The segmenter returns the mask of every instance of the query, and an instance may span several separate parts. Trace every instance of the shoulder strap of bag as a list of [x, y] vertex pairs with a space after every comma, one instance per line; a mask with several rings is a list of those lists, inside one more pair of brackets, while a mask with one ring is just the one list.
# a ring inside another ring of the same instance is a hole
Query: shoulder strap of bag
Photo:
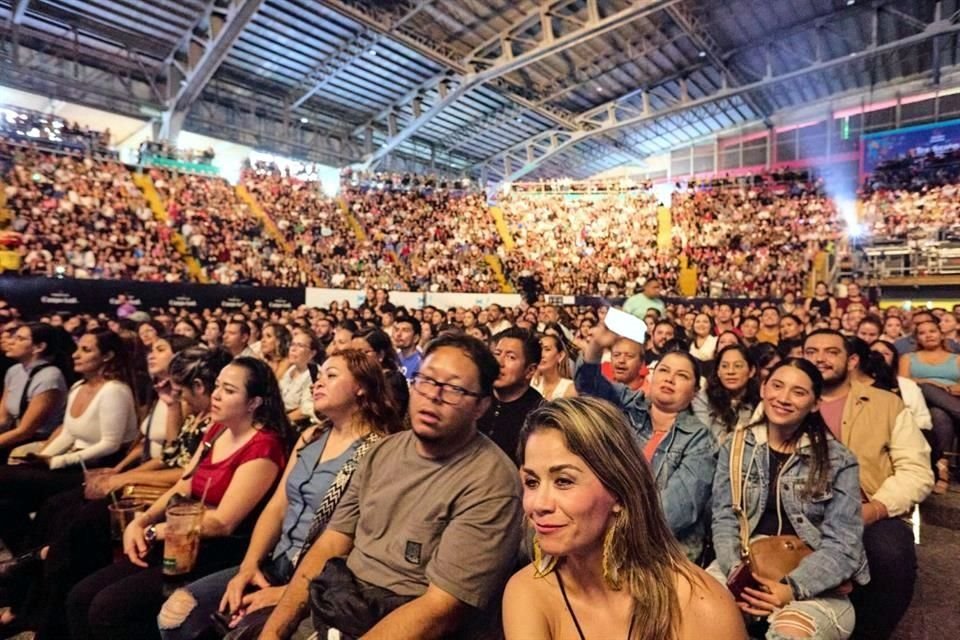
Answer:
[[383, 438], [377, 433], [370, 433], [360, 443], [350, 458], [341, 468], [326, 492], [315, 512], [310, 528], [302, 546], [296, 555], [293, 565], [297, 565], [305, 553], [326, 527], [350, 481], [361, 459], [374, 444]]
[[22, 419], [29, 403], [29, 387], [32, 381], [37, 374], [44, 369], [55, 366], [51, 363], [41, 363], [35, 367], [29, 372], [20, 400], [17, 420]]
[[739, 525], [741, 558], [746, 558], [749, 554], [749, 523], [743, 503], [743, 459], [745, 447], [745, 437], [747, 427], [740, 427], [735, 430], [732, 441], [730, 456], [731, 499], [733, 510], [737, 517]]
[[208, 440], [202, 443], [200, 454], [196, 463], [191, 470], [181, 478], [185, 480], [190, 479], [198, 469], [207, 455], [209, 455], [212, 450], [214, 443], [227, 431], [227, 427], [223, 427], [215, 435]]

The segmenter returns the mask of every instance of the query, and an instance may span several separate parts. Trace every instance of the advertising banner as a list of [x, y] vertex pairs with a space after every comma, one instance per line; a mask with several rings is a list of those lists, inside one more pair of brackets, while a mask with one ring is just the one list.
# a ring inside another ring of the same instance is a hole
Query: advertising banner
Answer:
[[39, 277], [0, 277], [0, 297], [26, 315], [33, 316], [56, 312], [79, 313], [106, 313], [113, 315], [119, 303], [118, 296], [123, 295], [139, 309], [147, 311], [156, 308], [198, 311], [209, 308], [239, 309], [246, 304], [251, 305], [260, 300], [268, 309], [280, 311], [292, 309], [304, 304], [304, 289], [295, 288], [156, 283], [135, 281], [62, 279]]
[[871, 174], [879, 165], [900, 161], [906, 159], [926, 156], [932, 153], [935, 157], [942, 157], [946, 154], [960, 150], [960, 119], [945, 122], [908, 127], [879, 133], [863, 135], [863, 155], [862, 170], [864, 174]]

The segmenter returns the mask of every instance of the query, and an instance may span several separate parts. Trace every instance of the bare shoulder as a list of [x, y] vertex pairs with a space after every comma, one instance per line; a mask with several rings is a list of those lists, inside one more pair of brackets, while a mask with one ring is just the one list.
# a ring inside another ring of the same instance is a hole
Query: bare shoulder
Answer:
[[526, 638], [539, 638], [548, 639], [552, 637], [551, 626], [549, 622], [551, 604], [552, 600], [550, 585], [553, 579], [551, 575], [541, 579], [535, 577], [533, 565], [529, 564], [514, 574], [508, 582], [503, 595], [503, 624], [506, 640], [518, 640]]
[[747, 637], [741, 613], [728, 589], [699, 567], [689, 565], [693, 581], [680, 574], [677, 579], [677, 593], [683, 615], [680, 639], [698, 640], [705, 636], [719, 638], [726, 640], [746, 640]]

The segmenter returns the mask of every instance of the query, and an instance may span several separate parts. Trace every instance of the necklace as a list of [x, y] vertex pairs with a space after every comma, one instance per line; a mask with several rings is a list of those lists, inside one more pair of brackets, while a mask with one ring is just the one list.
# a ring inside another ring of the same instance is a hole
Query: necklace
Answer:
[[[566, 607], [571, 616], [580, 639], [582, 640], [586, 640], [580, 624], [566, 593], [562, 578], [559, 569], [555, 573], [562, 596]], [[627, 640], [630, 640], [633, 634], [634, 624], [634, 619], [631, 615], [631, 621], [627, 636]]]

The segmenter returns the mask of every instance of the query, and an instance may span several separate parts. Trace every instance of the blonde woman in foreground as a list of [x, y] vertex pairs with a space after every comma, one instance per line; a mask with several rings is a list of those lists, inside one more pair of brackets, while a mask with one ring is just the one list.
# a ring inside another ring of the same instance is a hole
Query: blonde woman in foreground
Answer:
[[728, 640], [746, 640], [742, 616], [728, 590], [687, 559], [665, 523], [654, 480], [622, 413], [608, 402], [580, 396], [548, 403], [529, 416], [519, 439], [524, 512], [533, 535], [534, 562], [516, 573], [507, 584], [502, 605], [506, 640], [550, 639], [555, 640], [617, 639], [640, 640], [700, 640], [706, 637]]

